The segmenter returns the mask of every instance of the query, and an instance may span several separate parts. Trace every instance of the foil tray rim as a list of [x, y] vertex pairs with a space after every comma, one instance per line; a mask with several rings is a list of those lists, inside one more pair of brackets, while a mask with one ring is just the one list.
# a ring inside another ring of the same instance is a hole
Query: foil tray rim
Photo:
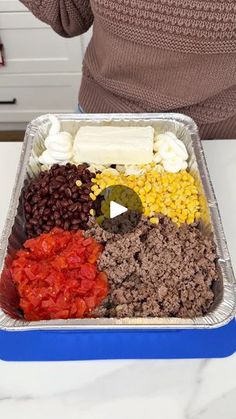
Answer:
[[[224, 284], [224, 292], [223, 301], [216, 310], [221, 311], [224, 307], [228, 313], [220, 318], [220, 313], [210, 313], [204, 316], [191, 319], [171, 318], [158, 318], [92, 319], [80, 319], [38, 321], [28, 322], [24, 320], [17, 320], [12, 318], [8, 315], [0, 308], [0, 330], [11, 331], [9, 332], [41, 330], [74, 330], [83, 331], [95, 329], [97, 330], [104, 329], [142, 329], [146, 330], [157, 329], [205, 329], [222, 327], [235, 317], [236, 309], [236, 282], [233, 271], [231, 261], [226, 242], [217, 202], [211, 182], [203, 149], [201, 145], [197, 125], [190, 117], [177, 113], [143, 113], [141, 114], [119, 113], [113, 114], [54, 114], [62, 121], [83, 121], [104, 123], [113, 121], [117, 122], [122, 121], [151, 121], [155, 122], [159, 121], [176, 122], [182, 124], [188, 129], [191, 136], [193, 149], [196, 157], [199, 170], [210, 213], [213, 217], [215, 221], [213, 227], [217, 232], [217, 239], [223, 251], [220, 257], [220, 262], [227, 273], [227, 284]], [[0, 273], [2, 270], [6, 254], [9, 236], [14, 223], [18, 202], [23, 184], [27, 161], [29, 161], [34, 139], [41, 125], [49, 122], [49, 113], [38, 117], [28, 124], [26, 131], [17, 172], [5, 225], [0, 242]]]

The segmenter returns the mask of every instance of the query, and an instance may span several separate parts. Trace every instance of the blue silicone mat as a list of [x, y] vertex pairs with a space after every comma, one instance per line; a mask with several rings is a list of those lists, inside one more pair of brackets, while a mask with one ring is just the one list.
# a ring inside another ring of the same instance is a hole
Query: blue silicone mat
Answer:
[[0, 331], [0, 359], [8, 361], [52, 361], [85, 360], [126, 359], [167, 359], [200, 358], [216, 358], [229, 356], [235, 352], [236, 348], [236, 323], [234, 319], [227, 325], [221, 328], [200, 330], [125, 330], [111, 330], [57, 331], [40, 331], [14, 332]]

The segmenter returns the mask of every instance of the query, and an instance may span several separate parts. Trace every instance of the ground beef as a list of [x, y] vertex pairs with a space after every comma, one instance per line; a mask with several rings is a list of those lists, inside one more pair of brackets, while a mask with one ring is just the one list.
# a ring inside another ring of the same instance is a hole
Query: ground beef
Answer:
[[151, 224], [143, 217], [133, 232], [121, 235], [107, 232], [103, 230], [97, 225], [93, 225], [87, 233], [104, 244], [105, 248], [99, 262], [99, 268], [108, 274], [110, 291], [108, 299], [92, 314], [97, 317], [175, 317], [190, 318], [203, 315], [207, 313], [214, 299], [214, 294], [212, 288], [214, 283], [218, 278], [216, 264], [216, 251], [212, 236], [204, 236], [197, 225], [183, 225], [179, 228], [166, 217], [161, 217], [158, 225]]

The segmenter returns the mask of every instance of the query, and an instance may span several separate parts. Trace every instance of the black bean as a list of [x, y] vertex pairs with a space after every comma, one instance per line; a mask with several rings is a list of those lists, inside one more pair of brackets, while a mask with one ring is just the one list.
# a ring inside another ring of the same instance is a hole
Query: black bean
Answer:
[[69, 206], [68, 209], [69, 211], [74, 212], [77, 210], [77, 204], [76, 203], [74, 204]]
[[43, 211], [44, 216], [48, 216], [51, 212], [52, 211], [48, 208], [44, 208], [44, 213]]
[[78, 187], [75, 185], [71, 188], [72, 192], [73, 193], [74, 193], [78, 192]]
[[36, 205], [33, 205], [32, 209], [32, 213], [34, 213], [38, 208], [39, 207], [35, 204]]
[[82, 209], [82, 203], [78, 202], [76, 202], [77, 210], [78, 211], [80, 212]]
[[89, 209], [92, 209], [94, 205], [93, 202], [94, 201], [89, 201], [85, 204], [87, 205]]
[[80, 217], [82, 221], [87, 221], [88, 217], [88, 215], [84, 213], [81, 213]]
[[32, 197], [32, 193], [30, 192], [28, 192], [24, 194], [24, 198], [26, 201], [31, 199]]
[[70, 226], [70, 222], [69, 221], [65, 221], [63, 226], [64, 230], [68, 230]]
[[49, 190], [49, 188], [47, 187], [42, 187], [41, 192], [42, 195], [44, 196], [48, 194]]
[[89, 212], [89, 208], [87, 203], [84, 203], [83, 208], [83, 212], [85, 213]]
[[47, 199], [45, 198], [41, 200], [40, 200], [38, 204], [39, 207], [44, 207], [46, 205], [47, 201]]
[[53, 203], [53, 199], [50, 198], [47, 202], [47, 206], [50, 208]]
[[80, 165], [79, 168], [79, 170], [80, 168], [82, 172], [87, 171], [85, 172], [91, 173], [87, 170], [84, 170], [88, 168], [88, 164], [86, 163], [84, 163]]
[[80, 199], [81, 202], [87, 202], [88, 200], [88, 196], [84, 194], [81, 194]]
[[32, 209], [29, 203], [27, 201], [25, 204], [25, 209], [26, 213], [31, 213], [32, 211]]
[[72, 196], [73, 200], [75, 200], [79, 198], [79, 193], [77, 192], [73, 193]]
[[61, 185], [61, 183], [59, 182], [54, 182], [52, 185], [54, 189], [55, 190], [56, 190], [60, 189]]
[[44, 213], [45, 208], [41, 207], [43, 208], [40, 208], [38, 212], [41, 217]]
[[81, 222], [80, 224], [80, 228], [83, 230], [87, 230], [88, 228], [87, 222], [82, 222], [84, 223]]
[[63, 167], [58, 164], [54, 164], [52, 167], [52, 169], [56, 170], [57, 169], [61, 169], [61, 167]]
[[[65, 166], [55, 165], [48, 171], [42, 172], [34, 179], [25, 183], [25, 189], [23, 193], [24, 205], [26, 224], [25, 226], [28, 237], [33, 237], [38, 234], [43, 228], [43, 231], [49, 231], [56, 225], [68, 229], [86, 228], [87, 224], [89, 211], [94, 205], [89, 196], [92, 184], [91, 179], [95, 176], [87, 170], [88, 165], [84, 164], [77, 167], [71, 164]], [[76, 185], [76, 180], [81, 180], [82, 184], [79, 189]]]
[[79, 228], [79, 224], [75, 224], [71, 226], [71, 230], [78, 230]]
[[61, 200], [61, 205], [63, 208], [67, 208], [70, 204], [69, 205], [68, 201], [63, 200], [62, 202]]
[[92, 185], [93, 187], [93, 183], [89, 180], [86, 184], [86, 185], [89, 189], [90, 192]]
[[77, 191], [78, 187], [77, 187], [75, 182], [77, 181], [73, 179], [73, 181], [72, 179], [69, 183], [69, 188], [71, 189], [72, 193], [76, 191], [73, 191], [73, 190], [75, 187]]
[[57, 200], [55, 206], [56, 204], [57, 209], [60, 210], [61, 208], [61, 204], [60, 200]]
[[44, 231], [49, 232], [51, 230], [51, 226], [45, 225], [43, 228]]
[[34, 203], [34, 204], [38, 202], [40, 198], [38, 195], [34, 195], [32, 198], [32, 203]]
[[67, 187], [65, 191], [65, 193], [66, 197], [70, 198], [72, 195], [71, 189]]
[[54, 214], [54, 219], [56, 220], [60, 218], [60, 213], [57, 211], [55, 211]]
[[61, 175], [57, 175], [59, 176], [56, 176], [55, 180], [58, 182], [62, 183], [66, 183], [67, 180], [65, 179], [67, 178]]
[[71, 221], [72, 225], [79, 224], [80, 222], [80, 220], [78, 219], [74, 219], [72, 220]]
[[59, 190], [59, 192], [64, 192], [65, 191], [67, 186], [66, 185], [62, 185]]

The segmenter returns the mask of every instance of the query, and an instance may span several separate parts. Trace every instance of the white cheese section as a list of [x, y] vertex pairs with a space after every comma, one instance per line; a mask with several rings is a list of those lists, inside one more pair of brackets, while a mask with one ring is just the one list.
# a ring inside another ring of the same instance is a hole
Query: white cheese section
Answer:
[[80, 128], [77, 133], [74, 143], [73, 156], [75, 163], [85, 162], [102, 165], [107, 164], [149, 164], [153, 159], [154, 130], [151, 126], [145, 127], [108, 127], [110, 126], [98, 127], [86, 126]]

